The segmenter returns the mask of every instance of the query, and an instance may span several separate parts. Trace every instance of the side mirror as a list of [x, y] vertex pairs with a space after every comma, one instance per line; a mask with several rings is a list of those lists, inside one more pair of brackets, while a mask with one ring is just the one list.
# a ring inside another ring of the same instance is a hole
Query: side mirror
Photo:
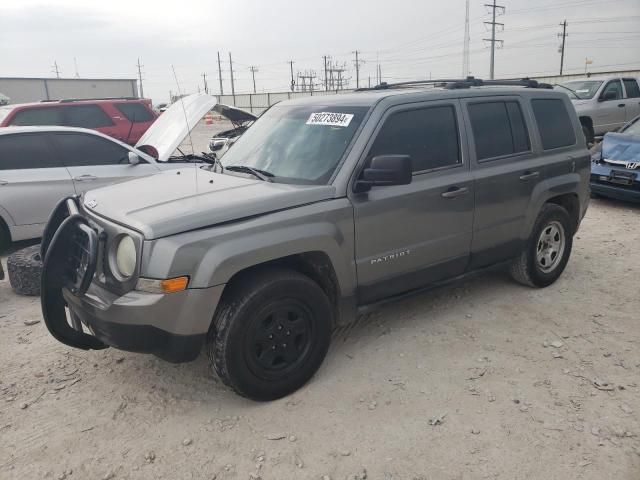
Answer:
[[412, 180], [412, 161], [410, 156], [406, 155], [383, 155], [372, 158], [370, 165], [362, 171], [360, 178], [356, 183], [355, 188], [355, 192], [364, 192], [369, 190], [374, 186], [382, 186], [405, 185], [410, 184]]
[[228, 139], [226, 138], [214, 138], [210, 141], [209, 146], [210, 150], [214, 152], [222, 149], [228, 143]]
[[136, 154], [133, 152], [129, 152], [128, 155], [128, 161], [130, 165], [138, 165], [140, 162], [140, 157]]
[[613, 91], [607, 91], [600, 97], [599, 101], [606, 101], [613, 100], [617, 99], [617, 96], [615, 92]]

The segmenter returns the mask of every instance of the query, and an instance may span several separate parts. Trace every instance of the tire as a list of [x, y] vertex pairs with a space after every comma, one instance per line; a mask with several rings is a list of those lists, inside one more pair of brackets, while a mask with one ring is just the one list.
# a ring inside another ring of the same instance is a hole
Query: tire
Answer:
[[218, 308], [211, 328], [207, 337], [207, 351], [211, 364], [223, 382], [241, 395], [257, 401], [266, 401], [281, 398], [299, 389], [313, 376], [324, 360], [330, 344], [334, 313], [329, 299], [319, 285], [306, 276], [295, 271], [282, 269], [269, 269], [240, 276], [228, 287]]
[[525, 248], [517, 259], [512, 263], [510, 271], [511, 275], [515, 281], [528, 286], [542, 288], [550, 285], [558, 279], [564, 270], [571, 254], [573, 237], [573, 229], [569, 214], [563, 207], [555, 204], [545, 204], [539, 214]]
[[7, 267], [9, 280], [12, 287], [15, 292], [22, 295], [36, 296], [40, 296], [40, 284], [42, 268], [42, 261], [40, 255], [40, 245], [35, 245], [15, 252], [8, 257], [7, 262]]
[[594, 134], [591, 128], [590, 128], [586, 125], [582, 124], [582, 130], [586, 140], [587, 149], [588, 148], [593, 144], [594, 140]]

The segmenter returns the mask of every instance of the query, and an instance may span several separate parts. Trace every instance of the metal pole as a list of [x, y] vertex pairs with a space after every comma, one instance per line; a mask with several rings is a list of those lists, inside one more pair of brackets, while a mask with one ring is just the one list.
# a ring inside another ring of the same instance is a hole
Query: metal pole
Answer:
[[495, 23], [496, 15], [496, 0], [493, 0], [492, 19], [492, 36], [491, 46], [490, 69], [490, 79], [494, 80], [494, 74], [495, 52], [495, 33], [496, 21]]
[[144, 98], [143, 86], [141, 72], [141, 67], [140, 60], [138, 57], [138, 61], [137, 63], [139, 82], [140, 98]]
[[324, 64], [325, 80], [325, 91], [328, 91], [328, 83], [327, 66], [327, 55], [323, 56], [324, 60]]
[[220, 54], [221, 53], [217, 52], [218, 68], [219, 75], [220, 95], [224, 95], [223, 89], [223, 85], [222, 76]]
[[566, 18], [563, 23], [559, 25], [563, 27], [563, 33], [558, 35], [562, 37], [561, 56], [560, 71], [560, 75], [564, 74], [563, 73], [564, 56], [565, 52], [565, 43], [567, 34], [566, 33], [567, 23]]
[[234, 97], [234, 106], [235, 104], [235, 91], [234, 80], [233, 69], [231, 52], [229, 52], [229, 58], [230, 72], [231, 84], [232, 94]]
[[289, 61], [290, 66], [291, 78], [291, 83], [290, 87], [291, 91], [294, 91], [295, 85], [294, 75], [293, 70], [293, 66], [294, 62], [293, 61]]

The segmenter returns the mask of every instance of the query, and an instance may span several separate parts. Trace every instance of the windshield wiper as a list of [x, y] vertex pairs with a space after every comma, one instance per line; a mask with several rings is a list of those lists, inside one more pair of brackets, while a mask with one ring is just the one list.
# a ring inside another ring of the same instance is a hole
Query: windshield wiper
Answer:
[[555, 86], [558, 86], [572, 93], [577, 99], [581, 99], [581, 98], [577, 93], [577, 92], [570, 88], [560, 84], [557, 84], [556, 82]]
[[225, 166], [224, 169], [228, 171], [233, 171], [251, 174], [262, 181], [271, 182], [271, 177], [274, 177], [275, 175], [267, 171], [243, 165], [232, 165], [230, 166]]

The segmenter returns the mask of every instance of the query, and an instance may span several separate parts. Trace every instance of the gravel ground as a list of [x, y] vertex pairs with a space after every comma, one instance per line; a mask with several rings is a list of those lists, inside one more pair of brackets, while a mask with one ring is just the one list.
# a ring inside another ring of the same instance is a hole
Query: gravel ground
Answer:
[[6, 280], [0, 283], [0, 478], [5, 479], [365, 479], [631, 479], [640, 479], [640, 292], [638, 288], [640, 208], [603, 200], [594, 200], [575, 242], [571, 260], [561, 280], [544, 291], [517, 286], [505, 274], [494, 274], [394, 303], [358, 320], [351, 328], [338, 332], [324, 365], [309, 384], [286, 399], [260, 404], [240, 398], [222, 385], [209, 368], [205, 354], [191, 364], [171, 365], [156, 358], [113, 350], [85, 352], [58, 344], [40, 321], [39, 299], [15, 296]]

